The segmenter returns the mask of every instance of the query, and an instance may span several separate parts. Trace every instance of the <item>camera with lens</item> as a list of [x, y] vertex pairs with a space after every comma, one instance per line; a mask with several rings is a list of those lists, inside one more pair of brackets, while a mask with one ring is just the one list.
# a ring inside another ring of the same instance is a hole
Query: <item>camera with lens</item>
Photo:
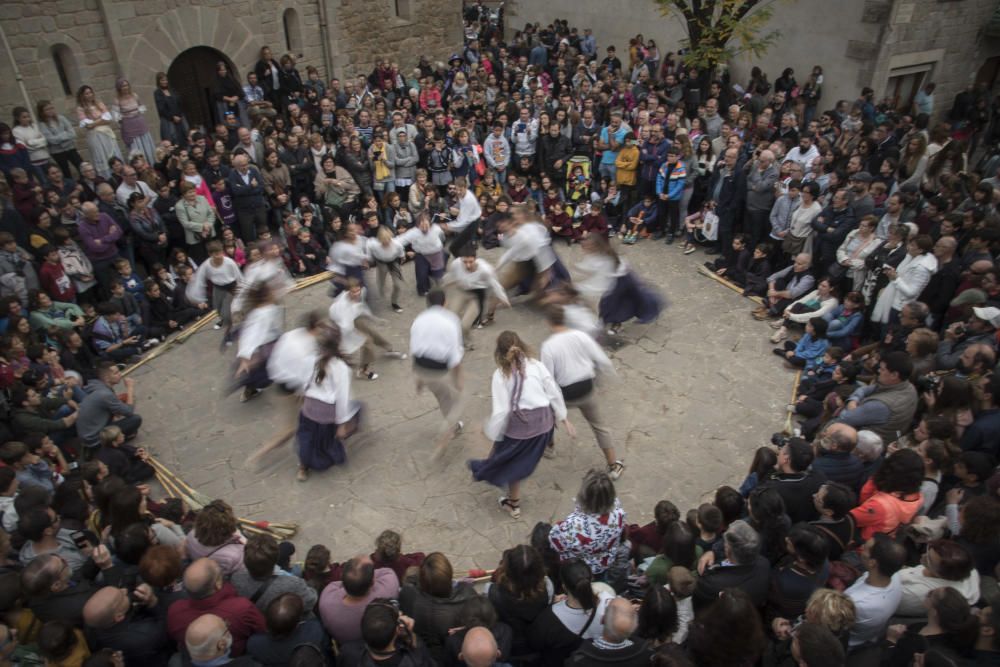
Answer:
[[927, 374], [929, 375], [918, 376], [914, 383], [918, 393], [922, 394], [927, 392], [936, 391], [941, 382], [941, 376], [936, 374]]
[[772, 434], [771, 439], [772, 444], [779, 448], [786, 446], [789, 442], [791, 438], [787, 436], [780, 432]]

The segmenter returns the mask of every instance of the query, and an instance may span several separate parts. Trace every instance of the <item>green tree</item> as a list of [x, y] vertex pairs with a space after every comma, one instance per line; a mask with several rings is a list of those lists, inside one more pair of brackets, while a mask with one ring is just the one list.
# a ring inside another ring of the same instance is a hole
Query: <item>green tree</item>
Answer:
[[781, 35], [778, 30], [764, 31], [773, 14], [773, 0], [653, 0], [660, 8], [664, 16], [679, 16], [684, 23], [688, 38], [682, 43], [685, 49], [684, 64], [712, 72], [717, 65], [726, 63], [739, 54], [749, 53], [759, 58]]

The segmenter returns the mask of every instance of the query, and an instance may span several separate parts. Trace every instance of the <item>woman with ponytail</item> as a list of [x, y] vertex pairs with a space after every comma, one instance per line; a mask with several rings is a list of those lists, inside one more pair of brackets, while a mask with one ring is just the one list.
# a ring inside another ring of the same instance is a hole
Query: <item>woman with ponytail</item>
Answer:
[[607, 605], [614, 597], [611, 589], [603, 586], [601, 592], [594, 591], [590, 567], [581, 560], [573, 559], [562, 562], [560, 569], [560, 577], [566, 597], [550, 606], [537, 617], [528, 630], [528, 640], [531, 650], [541, 654], [540, 665], [561, 665], [580, 645], [584, 640], [600, 637], [602, 630], [602, 618]]
[[342, 442], [357, 430], [360, 416], [361, 403], [351, 400], [351, 372], [340, 351], [340, 329], [334, 325], [320, 329], [316, 336], [318, 356], [312, 378], [305, 390], [297, 431], [299, 466], [297, 477], [298, 481], [307, 481], [309, 470], [323, 470], [346, 461], [346, 453]]
[[516, 519], [520, 517], [520, 482], [531, 475], [547, 448], [551, 446], [556, 419], [564, 424], [570, 437], [575, 437], [575, 431], [567, 418], [567, 413], [561, 390], [551, 374], [543, 364], [530, 356], [530, 350], [514, 331], [504, 331], [498, 337], [494, 356], [498, 367], [492, 377], [492, 414], [484, 428], [485, 435], [494, 443], [488, 458], [469, 461], [475, 481], [487, 481], [497, 486], [508, 486], [508, 494], [499, 499], [500, 507]]

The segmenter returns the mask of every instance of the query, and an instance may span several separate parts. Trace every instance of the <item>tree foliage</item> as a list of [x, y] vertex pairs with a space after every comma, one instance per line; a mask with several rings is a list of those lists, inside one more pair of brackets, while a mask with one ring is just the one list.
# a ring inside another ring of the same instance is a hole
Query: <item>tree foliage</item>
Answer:
[[679, 15], [685, 25], [688, 37], [684, 42], [684, 61], [686, 65], [710, 70], [740, 54], [747, 53], [759, 58], [781, 36], [778, 30], [764, 31], [773, 14], [772, 2], [768, 0], [653, 0], [660, 8], [663, 15]]

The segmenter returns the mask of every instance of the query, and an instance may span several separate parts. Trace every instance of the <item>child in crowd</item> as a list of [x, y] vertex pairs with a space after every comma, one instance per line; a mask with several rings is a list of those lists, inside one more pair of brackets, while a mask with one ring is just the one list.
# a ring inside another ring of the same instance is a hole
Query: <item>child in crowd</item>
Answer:
[[771, 243], [764, 242], [757, 245], [754, 249], [752, 259], [744, 277], [744, 296], [754, 296], [762, 298], [766, 296], [768, 288], [767, 278], [772, 274], [771, 263], [769, 257], [773, 251]]
[[144, 482], [151, 479], [155, 476], [155, 471], [148, 462], [149, 456], [143, 448], [125, 444], [125, 435], [118, 426], [111, 425], [102, 429], [99, 434], [100, 446], [95, 455], [97, 459], [106, 465], [110, 474], [119, 477], [129, 484]]
[[129, 260], [122, 258], [116, 259], [113, 265], [117, 273], [117, 277], [126, 292], [133, 296], [140, 303], [144, 298], [144, 292], [142, 278], [133, 269]]
[[774, 348], [773, 353], [785, 359], [787, 363], [794, 367], [809, 370], [821, 364], [823, 356], [829, 346], [829, 340], [825, 337], [828, 325], [827, 321], [821, 317], [813, 317], [806, 323], [805, 334], [798, 342], [785, 341], [783, 348]]
[[652, 194], [645, 193], [641, 202], [629, 209], [626, 218], [626, 222], [623, 226], [624, 244], [635, 244], [640, 235], [644, 238], [650, 237], [649, 228], [655, 228], [658, 223], [658, 208]]

